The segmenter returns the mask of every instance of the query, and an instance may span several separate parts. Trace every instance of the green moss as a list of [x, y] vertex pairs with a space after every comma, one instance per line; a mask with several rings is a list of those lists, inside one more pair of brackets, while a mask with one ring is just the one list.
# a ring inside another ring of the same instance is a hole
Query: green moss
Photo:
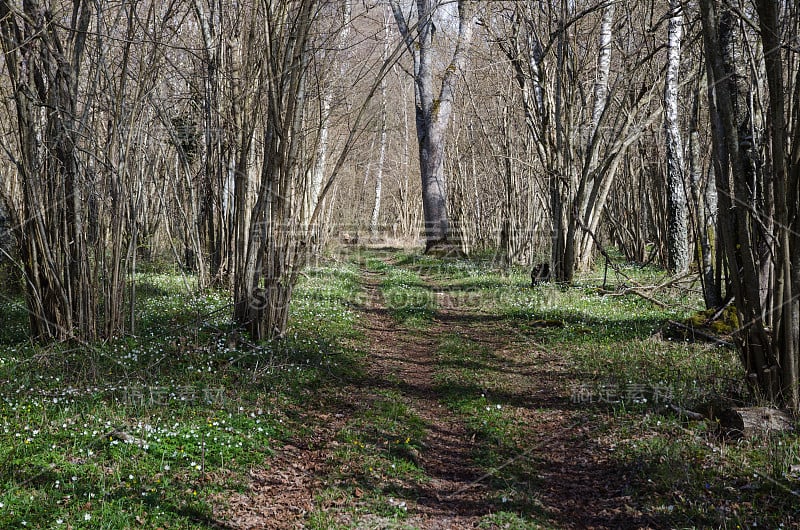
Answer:
[[724, 335], [730, 335], [740, 328], [740, 322], [738, 317], [738, 313], [735, 306], [731, 305], [726, 308], [717, 320], [711, 323], [709, 328], [717, 334]]
[[729, 335], [735, 332], [740, 326], [740, 322], [738, 317], [738, 313], [734, 305], [727, 306], [716, 320], [710, 321], [714, 316], [718, 310], [714, 308], [694, 313], [685, 320], [685, 324], [693, 328], [702, 328], [708, 330], [717, 335]]

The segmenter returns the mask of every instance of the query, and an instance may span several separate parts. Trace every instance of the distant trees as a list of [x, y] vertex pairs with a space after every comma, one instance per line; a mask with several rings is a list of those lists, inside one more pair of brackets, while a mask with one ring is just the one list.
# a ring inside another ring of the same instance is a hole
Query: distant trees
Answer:
[[[697, 267], [707, 307], [720, 307], [732, 296], [743, 325], [737, 337], [750, 382], [769, 398], [798, 408], [800, 255], [798, 81], [800, 58], [791, 43], [800, 22], [797, 6], [789, 2], [704, 0], [695, 5], [591, 0], [538, 2], [457, 2], [247, 1], [231, 7], [217, 0], [121, 3], [52, 0], [0, 1], [1, 76], [0, 190], [15, 224], [32, 334], [41, 340], [92, 339], [136, 332], [136, 282], [130, 281], [142, 260], [167, 259], [199, 277], [199, 285], [231, 289], [234, 320], [260, 339], [284, 334], [294, 285], [308, 257], [319, 251], [336, 221], [351, 224], [379, 239], [383, 226], [399, 237], [413, 238], [424, 223], [426, 248], [458, 239], [465, 251], [499, 246], [508, 262], [531, 263], [548, 254], [553, 278], [567, 282], [591, 265], [598, 246], [616, 246], [628, 260], [661, 263], [676, 274]], [[399, 37], [388, 26], [393, 17]]]

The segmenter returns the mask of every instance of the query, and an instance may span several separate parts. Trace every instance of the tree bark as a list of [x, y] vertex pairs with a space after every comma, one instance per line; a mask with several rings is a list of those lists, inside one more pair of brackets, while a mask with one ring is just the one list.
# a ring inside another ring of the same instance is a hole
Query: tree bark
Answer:
[[[792, 239], [798, 243], [797, 233], [792, 234], [790, 223], [797, 213], [797, 180], [790, 184], [787, 163], [784, 75], [781, 53], [782, 45], [776, 2], [769, 0], [759, 0], [756, 4], [759, 19], [760, 33], [763, 44], [769, 95], [769, 113], [768, 128], [771, 141], [769, 145], [770, 176], [775, 204], [775, 249], [773, 297], [772, 313], [774, 325], [774, 337], [781, 374], [780, 389], [781, 401], [794, 410], [800, 409], [800, 312], [800, 303], [796, 294], [800, 287], [796, 280], [800, 263], [792, 261], [800, 252], [798, 248], [792, 249]], [[800, 132], [800, 126], [795, 121], [794, 125]]]
[[689, 264], [688, 231], [688, 211], [685, 186], [683, 152], [682, 142], [679, 125], [679, 77], [683, 20], [682, 9], [679, 0], [670, 0], [671, 15], [668, 25], [668, 61], [665, 84], [664, 96], [667, 176], [667, 198], [668, 220], [667, 225], [668, 269], [676, 275], [688, 270]]
[[[17, 165], [22, 181], [23, 202], [19, 219], [24, 229], [19, 231], [26, 276], [26, 295], [32, 335], [38, 339], [71, 339], [90, 340], [96, 337], [97, 300], [99, 293], [92, 280], [86, 229], [86, 180], [79, 168], [78, 149], [78, 80], [91, 14], [88, 2], [76, 2], [71, 26], [63, 28], [53, 20], [53, 13], [35, 1], [25, 1], [21, 12], [12, 4], [3, 0], [0, 4], [0, 33], [7, 71], [14, 91], [18, 140], [21, 152]], [[115, 307], [109, 310], [120, 313]]]
[[437, 95], [434, 79], [435, 52], [433, 47], [434, 17], [438, 3], [432, 0], [418, 0], [416, 4], [416, 27], [413, 29], [398, 0], [390, 1], [399, 30], [414, 61], [415, 103], [416, 121], [426, 239], [426, 251], [438, 244], [447, 243], [450, 235], [449, 221], [447, 211], [447, 180], [444, 171], [444, 161], [446, 149], [446, 136], [453, 108], [453, 99], [457, 78], [465, 66], [473, 32], [472, 1], [458, 0], [458, 35], [452, 56], [445, 70]]
[[[381, 207], [384, 170], [387, 146], [387, 108], [386, 79], [384, 78], [380, 84], [380, 92], [381, 96], [380, 109], [380, 128], [379, 155], [375, 175], [374, 201], [373, 208], [370, 220], [370, 232], [373, 239], [378, 238], [378, 230]], [[385, 35], [382, 59], [385, 64], [389, 55], [389, 47], [391, 35], [388, 16], [384, 14], [384, 31]]]
[[[715, 169], [720, 206], [719, 212], [731, 286], [742, 326], [736, 336], [748, 382], [756, 386], [763, 396], [772, 401], [785, 400], [796, 408], [796, 387], [791, 378], [787, 380], [784, 369], [792, 370], [797, 358], [784, 359], [785, 352], [776, 347], [780, 340], [775, 340], [785, 329], [769, 330], [765, 323], [766, 309], [764, 305], [765, 279], [775, 275], [763, 275], [763, 271], [770, 263], [763, 260], [763, 236], [776, 240], [786, 239], [759, 232], [775, 230], [776, 223], [771, 222], [774, 215], [755, 195], [764, 183], [756, 180], [755, 149], [748, 95], [748, 80], [743, 57], [739, 16], [725, 2], [720, 6], [715, 2], [704, 0], [700, 3], [702, 25], [711, 91], [711, 110], [715, 149]], [[777, 159], [783, 151], [782, 130], [783, 111], [776, 88], [779, 69], [770, 53], [779, 53], [780, 46], [774, 46], [766, 57], [770, 79], [770, 102], [772, 149], [772, 167], [782, 171], [783, 161]], [[777, 38], [775, 14], [769, 12], [769, 6], [760, 5], [762, 30], [762, 39]], [[774, 191], [775, 196], [786, 195], [785, 181], [779, 176], [771, 181], [780, 183]], [[786, 254], [782, 254], [778, 262], [783, 269]], [[784, 283], [779, 294], [787, 292]], [[793, 334], [799, 333], [795, 325]]]

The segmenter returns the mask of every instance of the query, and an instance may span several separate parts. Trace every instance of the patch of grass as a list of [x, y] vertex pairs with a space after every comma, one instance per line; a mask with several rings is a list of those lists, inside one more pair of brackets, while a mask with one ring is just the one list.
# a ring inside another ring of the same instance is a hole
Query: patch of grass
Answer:
[[358, 374], [362, 355], [344, 346], [342, 339], [358, 337], [353, 330], [356, 317], [349, 300], [358, 293], [358, 277], [352, 265], [311, 269], [298, 287], [292, 312], [290, 336], [283, 340], [254, 344], [235, 330], [230, 322], [230, 298], [220, 291], [196, 292], [194, 282], [173, 274], [137, 274], [137, 335], [87, 347], [59, 344], [42, 347], [15, 341], [13, 333], [3, 338], [0, 353], [0, 527], [147, 528], [207, 528], [214, 522], [213, 506], [221, 493], [246, 489], [249, 469], [268, 463], [274, 445], [290, 438], [305, 427], [294, 419], [313, 395]]
[[478, 527], [482, 529], [493, 530], [497, 529], [518, 530], [536, 530], [548, 527], [536, 522], [531, 521], [512, 512], [504, 511], [500, 511], [483, 517], [480, 522]]
[[429, 325], [435, 314], [436, 303], [434, 295], [428, 286], [416, 272], [408, 269], [393, 268], [385, 272], [385, 277], [381, 283], [380, 288], [383, 295], [385, 305], [394, 318], [405, 326], [412, 328], [421, 328]]
[[[770, 528], [788, 528], [795, 524], [798, 515], [797, 492], [798, 480], [788, 472], [788, 462], [797, 462], [798, 441], [796, 435], [779, 435], [765, 439], [754, 439], [734, 444], [710, 443], [706, 432], [701, 425], [694, 426], [688, 431], [679, 427], [669, 418], [661, 418], [659, 427], [652, 433], [626, 442], [620, 447], [619, 458], [628, 465], [633, 472], [635, 497], [663, 526], [694, 525], [698, 527], [737, 528], [765, 527]], [[773, 452], [777, 447], [779, 454]]]
[[[562, 352], [584, 383], [595, 388], [613, 388], [617, 393], [647, 386], [651, 395], [654, 387], [662, 396], [682, 405], [710, 400], [722, 394], [741, 393], [738, 383], [740, 370], [733, 350], [700, 344], [663, 340], [659, 333], [665, 322], [683, 318], [692, 311], [682, 302], [665, 310], [636, 295], [618, 297], [599, 292], [587, 277], [581, 277], [579, 286], [568, 288], [555, 284], [543, 284], [532, 288], [525, 283], [525, 271], [488, 269], [483, 275], [475, 272], [444, 281], [441, 288], [448, 292], [457, 309], [480, 311], [497, 326], [519, 337], [520, 341], [530, 340], [542, 348]], [[636, 268], [642, 279], [649, 277]]]
[[516, 412], [518, 402], [524, 398], [515, 394], [518, 390], [506, 373], [503, 361], [487, 348], [463, 337], [448, 334], [440, 342], [437, 352], [437, 390], [445, 404], [461, 416], [476, 441], [474, 456], [475, 462], [491, 476], [490, 481], [497, 487], [494, 505], [521, 514], [518, 521], [528, 521], [540, 516], [543, 512], [536, 498], [537, 470], [535, 459], [528, 454], [529, 426], [519, 421]]
[[329, 478], [330, 486], [317, 496], [317, 509], [310, 517], [309, 521], [325, 521], [327, 525], [334, 520], [333, 515], [347, 513], [357, 520], [367, 516], [376, 516], [398, 522], [407, 516], [408, 504], [414, 497], [413, 490], [408, 486], [426, 481], [427, 477], [418, 464], [417, 456], [426, 432], [426, 427], [423, 421], [404, 404], [401, 396], [393, 391], [382, 391], [377, 394], [371, 402], [363, 404], [344, 428], [338, 433], [331, 463], [333, 470]]
[[356, 324], [358, 316], [354, 306], [358, 304], [361, 294], [360, 278], [358, 268], [352, 263], [339, 263], [334, 266], [320, 267], [308, 270], [295, 289], [295, 295], [292, 301], [290, 320], [290, 332], [302, 333], [314, 330], [317, 337], [333, 341], [340, 339], [361, 337]]

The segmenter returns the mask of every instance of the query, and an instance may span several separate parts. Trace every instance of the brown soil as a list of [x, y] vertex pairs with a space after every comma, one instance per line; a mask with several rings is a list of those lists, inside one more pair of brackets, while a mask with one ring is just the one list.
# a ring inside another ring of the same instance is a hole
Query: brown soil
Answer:
[[[249, 491], [228, 497], [217, 515], [226, 528], [249, 529], [303, 528], [306, 516], [315, 506], [315, 496], [329, 480], [336, 435], [358, 408], [368, 407], [378, 389], [391, 387], [401, 392], [406, 404], [426, 423], [428, 435], [416, 459], [430, 480], [422, 484], [407, 484], [407, 489], [413, 493], [402, 528], [447, 529], [476, 528], [485, 516], [503, 510], [502, 489], [492, 470], [481, 469], [472, 461], [476, 442], [461, 419], [441, 404], [434, 381], [435, 352], [441, 333], [460, 334], [488, 347], [498, 361], [497, 372], [504, 380], [503, 395], [492, 397], [512, 408], [515, 419], [525, 427], [526, 439], [519, 442], [520, 452], [504, 465], [513, 467], [524, 460], [539, 470], [529, 486], [534, 492], [537, 517], [546, 528], [655, 528], [659, 525], [637, 510], [629, 495], [629, 471], [614, 464], [613, 448], [580, 407], [570, 402], [571, 387], [575, 380], [559, 355], [540, 348], [529, 338], [474, 308], [461, 309], [439, 294], [439, 310], [434, 324], [423, 330], [407, 330], [397, 323], [383, 306], [377, 286], [381, 277], [364, 272], [364, 283], [372, 303], [362, 309], [365, 333], [370, 347], [367, 371], [373, 388], [344, 386], [337, 412], [306, 411], [313, 432], [279, 450], [266, 469], [252, 471]], [[339, 515], [337, 522], [348, 528], [385, 528], [389, 525], [378, 517], [360, 518], [359, 524], [349, 523], [348, 515]]]

